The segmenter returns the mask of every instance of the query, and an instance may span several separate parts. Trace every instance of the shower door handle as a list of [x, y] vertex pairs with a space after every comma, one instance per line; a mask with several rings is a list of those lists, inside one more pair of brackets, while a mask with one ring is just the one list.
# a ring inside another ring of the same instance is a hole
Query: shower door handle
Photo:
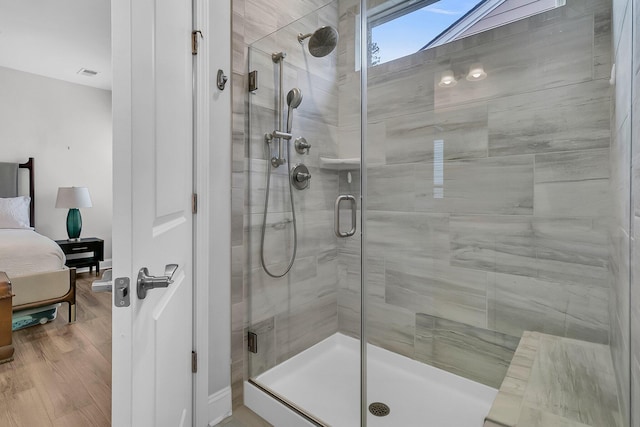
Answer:
[[[341, 237], [341, 238], [353, 236], [356, 232], [356, 227], [357, 209], [356, 200], [353, 195], [339, 195], [336, 200], [335, 204], [334, 213], [334, 231], [337, 237]], [[340, 231], [340, 205], [342, 201], [350, 201], [351, 211], [351, 228], [349, 231], [345, 232]]]

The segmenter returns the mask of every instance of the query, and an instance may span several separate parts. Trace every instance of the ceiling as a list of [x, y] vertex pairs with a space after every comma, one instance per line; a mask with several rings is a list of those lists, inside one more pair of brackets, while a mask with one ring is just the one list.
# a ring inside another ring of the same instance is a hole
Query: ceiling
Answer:
[[[111, 66], [110, 0], [0, 0], [0, 66], [84, 85], [110, 90], [112, 77]], [[77, 74], [81, 67], [99, 72], [96, 76], [90, 77]]]

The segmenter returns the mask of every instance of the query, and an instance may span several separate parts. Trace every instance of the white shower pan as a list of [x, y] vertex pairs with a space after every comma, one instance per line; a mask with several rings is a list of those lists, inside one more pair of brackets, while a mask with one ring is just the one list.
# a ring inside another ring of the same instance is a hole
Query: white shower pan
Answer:
[[[497, 390], [369, 344], [367, 350], [367, 403], [382, 402], [389, 406], [390, 414], [378, 417], [368, 413], [367, 427], [481, 427], [495, 397]], [[255, 378], [256, 382], [333, 427], [359, 427], [360, 405], [359, 397], [360, 381], [359, 340], [337, 333]], [[245, 382], [245, 404], [276, 427], [305, 427], [314, 425], [250, 383]]]

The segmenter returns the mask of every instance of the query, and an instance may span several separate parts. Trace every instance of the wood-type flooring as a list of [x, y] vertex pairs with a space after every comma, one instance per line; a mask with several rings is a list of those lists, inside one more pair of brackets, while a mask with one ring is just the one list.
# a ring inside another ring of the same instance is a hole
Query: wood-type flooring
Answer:
[[63, 303], [58, 312], [58, 317], [48, 324], [35, 326], [14, 332], [15, 361], [0, 365], [0, 427], [46, 426], [82, 427], [111, 425], [111, 293], [91, 293], [91, 283], [98, 277], [89, 273], [79, 273], [77, 280], [77, 323], [68, 324], [68, 305]]

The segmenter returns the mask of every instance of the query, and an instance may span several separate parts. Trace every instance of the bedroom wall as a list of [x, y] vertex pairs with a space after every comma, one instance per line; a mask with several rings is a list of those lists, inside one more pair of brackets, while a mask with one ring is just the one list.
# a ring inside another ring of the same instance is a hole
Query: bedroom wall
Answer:
[[53, 239], [66, 239], [66, 218], [67, 210], [54, 208], [58, 186], [87, 186], [91, 194], [93, 207], [82, 210], [83, 222], [82, 237], [96, 236], [105, 240], [105, 259], [111, 259], [112, 201], [112, 131], [111, 92], [0, 67], [0, 161], [22, 162], [34, 156], [36, 167], [36, 230], [42, 234]]

